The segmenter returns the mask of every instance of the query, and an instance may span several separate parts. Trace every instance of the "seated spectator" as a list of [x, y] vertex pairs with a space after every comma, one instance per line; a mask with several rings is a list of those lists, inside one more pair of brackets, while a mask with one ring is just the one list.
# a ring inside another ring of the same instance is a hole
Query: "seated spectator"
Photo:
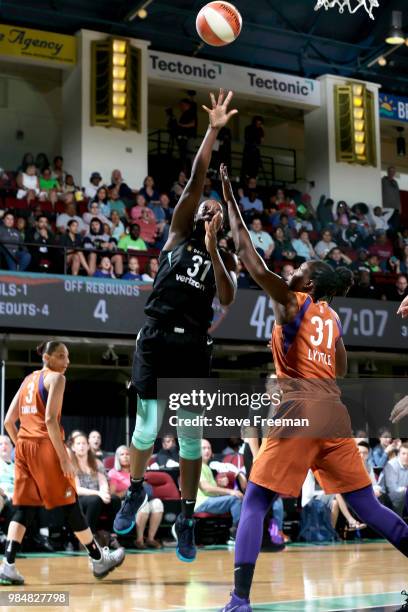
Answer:
[[[84, 213], [82, 218], [84, 223], [89, 231], [89, 225], [94, 218], [99, 219], [102, 224], [107, 224], [111, 227], [111, 222], [102, 212], [101, 205], [99, 201], [94, 199], [88, 203], [88, 212]], [[104, 187], [103, 187], [98, 190], [103, 196], [106, 191]], [[95, 196], [96, 198], [99, 196]]]
[[290, 196], [286, 196], [284, 190], [280, 189], [277, 191], [276, 202], [277, 206], [280, 213], [284, 213], [288, 215], [288, 217], [294, 218], [297, 212], [297, 208], [295, 203]]
[[110, 493], [108, 481], [106, 477], [102, 463], [95, 457], [88, 443], [86, 435], [82, 432], [73, 437], [71, 449], [72, 451], [72, 462], [74, 466], [76, 474], [76, 485], [79, 502], [82, 509], [86, 517], [89, 527], [101, 546], [107, 545], [112, 548], [116, 548], [119, 546], [116, 536], [112, 533], [107, 535], [99, 529], [99, 520], [102, 515], [107, 515], [109, 523], [110, 529], [112, 529], [114, 517], [119, 510], [121, 503], [119, 497]]
[[176, 467], [179, 463], [179, 452], [177, 447], [176, 438], [171, 434], [165, 434], [162, 439], [162, 448], [158, 452], [154, 461], [158, 464], [159, 468], [172, 467]]
[[392, 504], [393, 508], [398, 514], [402, 515], [405, 507], [405, 503], [408, 484], [408, 443], [404, 442], [400, 447], [398, 455], [387, 462], [380, 477], [379, 484], [385, 492]]
[[324, 259], [331, 250], [338, 245], [332, 240], [332, 233], [328, 230], [324, 230], [321, 235], [321, 239], [315, 246], [315, 253], [319, 258]]
[[157, 201], [159, 198], [159, 192], [155, 188], [155, 182], [152, 176], [148, 176], [144, 179], [143, 186], [139, 191], [139, 195], [143, 195], [147, 203], [149, 203], [152, 201]]
[[307, 261], [317, 258], [309, 238], [309, 233], [305, 229], [301, 229], [299, 233], [299, 238], [292, 240], [292, 244], [298, 256], [302, 258]]
[[[122, 255], [114, 252], [117, 251], [117, 243], [112, 237], [105, 233], [102, 222], [97, 218], [93, 218], [91, 221], [89, 231], [86, 235], [83, 242], [84, 248], [90, 251], [98, 250], [99, 251], [105, 251], [105, 253], [100, 253], [100, 255], [108, 255], [112, 262], [117, 278], [123, 275], [123, 260]], [[96, 272], [97, 252], [90, 252], [88, 256], [88, 264], [92, 275]]]
[[243, 196], [240, 200], [240, 205], [242, 206], [244, 213], [253, 213], [257, 212], [259, 213], [263, 213], [263, 204], [261, 200], [257, 196], [257, 192], [251, 190], [247, 196]]
[[[164, 213], [165, 217], [165, 221], [169, 224], [170, 224], [173, 214], [173, 208], [171, 208], [171, 201], [169, 195], [166, 193], [161, 193], [160, 196], [159, 200], [160, 202], [160, 206]], [[155, 212], [154, 208], [152, 212]], [[156, 212], [155, 215], [156, 217]]]
[[403, 247], [402, 255], [400, 263], [400, 273], [404, 274], [408, 274], [408, 244]]
[[131, 256], [128, 260], [128, 271], [122, 277], [123, 280], [134, 280], [141, 281], [143, 276], [140, 274], [140, 268], [139, 259], [135, 256]]
[[25, 218], [21, 216], [18, 216], [15, 222], [15, 227], [19, 233], [22, 242], [26, 242], [26, 240], [27, 222]]
[[392, 244], [388, 239], [385, 231], [380, 230], [376, 232], [375, 242], [368, 249], [370, 254], [378, 256], [380, 261], [385, 261], [389, 259], [393, 254], [393, 248]]
[[129, 227], [129, 233], [122, 237], [119, 242], [118, 248], [125, 251], [131, 250], [138, 251], [146, 251], [147, 247], [146, 243], [140, 238], [140, 227], [136, 222]]
[[48, 219], [45, 215], [40, 215], [36, 220], [34, 227], [28, 230], [26, 238], [27, 242], [36, 244], [39, 247], [30, 247], [30, 249], [32, 260], [32, 268], [35, 270], [39, 270], [46, 272], [49, 268], [53, 267], [56, 251], [47, 247], [55, 245], [55, 235], [51, 232]]
[[56, 226], [60, 233], [65, 234], [68, 226], [68, 222], [74, 220], [78, 223], [78, 232], [81, 234], [86, 232], [86, 226], [80, 217], [76, 213], [76, 205], [72, 194], [67, 194], [67, 197], [65, 205], [65, 212], [57, 215]]
[[399, 274], [396, 281], [394, 285], [389, 286], [385, 293], [386, 297], [389, 301], [400, 302], [408, 295], [408, 281], [406, 276], [402, 274]]
[[35, 164], [34, 155], [30, 152], [26, 153], [25, 153], [22, 159], [21, 165], [17, 168], [17, 173], [26, 172], [28, 166], [33, 165], [35, 168]]
[[286, 259], [293, 260], [297, 257], [296, 252], [291, 241], [285, 237], [283, 229], [279, 227], [275, 229], [275, 234], [274, 238], [275, 242], [275, 247], [273, 256], [275, 261], [281, 261]]
[[[153, 498], [153, 489], [148, 483], [144, 482], [143, 486], [148, 497], [147, 503], [140, 508], [136, 516], [136, 522], [137, 538], [135, 544], [137, 549], [144, 549], [149, 548], [158, 549], [162, 547], [161, 543], [155, 539], [162, 520], [164, 508], [161, 500], [157, 498]], [[111, 492], [123, 500], [130, 485], [130, 455], [128, 447], [124, 446], [119, 446], [115, 453], [115, 462], [114, 467], [109, 471], [108, 475], [110, 483]], [[148, 521], [149, 521], [148, 534], [145, 542], [144, 537], [145, 529]]]
[[296, 229], [295, 228], [295, 220], [287, 215], [287, 213], [283, 212], [279, 214], [279, 224], [281, 228], [282, 228], [284, 232], [285, 238], [291, 240], [293, 234], [292, 230]]
[[394, 209], [389, 209], [383, 210], [381, 206], [376, 206], [373, 210], [372, 220], [375, 231], [379, 230], [386, 231], [390, 229], [389, 222], [391, 218], [395, 211]]
[[389, 459], [394, 457], [398, 451], [398, 445], [397, 441], [393, 441], [391, 432], [385, 428], [380, 431], [379, 439], [379, 443], [373, 448], [372, 453], [372, 459], [373, 467], [383, 468], [385, 466]]
[[55, 156], [53, 162], [52, 178], [57, 179], [59, 186], [60, 191], [66, 183], [67, 176], [72, 176], [65, 173], [63, 166], [63, 156]]
[[102, 461], [107, 455], [102, 449], [102, 437], [99, 431], [93, 429], [88, 436], [88, 443], [92, 452], [96, 457]]
[[137, 218], [137, 222], [140, 227], [140, 236], [149, 247], [154, 247], [158, 238], [158, 225], [151, 210], [147, 208], [143, 208], [141, 211], [141, 215]]
[[212, 457], [212, 447], [208, 440], [203, 439], [201, 444], [202, 448], [202, 460], [203, 460], [195, 509], [195, 513], [204, 512], [214, 514], [224, 514], [228, 512], [232, 514], [233, 526], [231, 529], [231, 536], [235, 538], [235, 535], [240, 517], [243, 497], [241, 491], [218, 486], [209, 465], [208, 465]]
[[275, 246], [274, 241], [270, 235], [262, 229], [262, 221], [258, 218], [254, 218], [251, 225], [250, 235], [255, 248], [265, 259], [269, 259], [273, 252]]
[[120, 218], [120, 215], [118, 211], [114, 210], [113, 210], [111, 214], [111, 221], [112, 229], [111, 234], [114, 239], [115, 239], [118, 243], [120, 239], [125, 233], [125, 227]]
[[316, 216], [317, 214], [317, 220], [321, 230], [324, 231], [325, 229], [334, 227], [334, 218], [333, 211], [334, 201], [331, 199], [327, 199], [323, 196], [322, 196], [317, 207]]
[[70, 174], [65, 175], [65, 181], [62, 186], [61, 190], [62, 194], [65, 194], [70, 193], [74, 194], [78, 191], [80, 191], [79, 187], [75, 185], [74, 177]]
[[370, 447], [368, 442], [364, 441], [360, 441], [357, 445], [358, 450], [360, 455], [364, 462], [366, 468], [371, 480], [375, 496], [379, 498], [382, 494], [381, 486], [378, 485], [372, 463], [372, 452], [370, 458]]
[[86, 197], [92, 200], [95, 196], [102, 182], [102, 177], [99, 172], [96, 171], [91, 174], [89, 181], [89, 185], [85, 188], [85, 193]]
[[34, 164], [29, 164], [25, 171], [19, 173], [16, 180], [17, 185], [18, 189], [17, 194], [17, 199], [26, 199], [28, 205], [34, 200], [38, 197], [40, 197], [40, 192], [39, 181], [36, 172], [36, 168]]
[[105, 255], [101, 259], [97, 268], [93, 275], [94, 278], [115, 278], [113, 267], [110, 257]]
[[220, 196], [217, 191], [214, 190], [211, 178], [207, 177], [204, 184], [203, 193], [200, 199], [200, 203], [210, 200], [215, 200], [219, 202], [221, 202], [221, 200]]
[[365, 238], [364, 229], [358, 224], [358, 220], [354, 217], [351, 217], [349, 224], [347, 227], [340, 228], [336, 238], [341, 246], [350, 247], [356, 250], [362, 247], [365, 243]]
[[83, 240], [79, 233], [79, 225], [76, 218], [72, 218], [68, 223], [67, 229], [64, 235], [60, 237], [59, 244], [66, 248], [65, 253], [67, 268], [71, 268], [71, 274], [75, 276], [78, 275], [81, 267], [85, 270], [88, 276], [92, 276], [92, 272], [89, 266], [83, 251], [78, 249], [83, 249]]
[[363, 270], [369, 270], [368, 257], [368, 250], [364, 248], [360, 248], [357, 253], [357, 258], [351, 265], [351, 270], [355, 272], [359, 272]]
[[367, 262], [368, 268], [371, 273], [376, 273], [381, 272], [383, 271], [381, 267], [380, 266], [380, 261], [378, 255], [374, 254], [370, 254], [367, 260]]
[[186, 174], [182, 170], [179, 174], [178, 180], [172, 186], [170, 194], [172, 203], [174, 208], [183, 192], [187, 183], [187, 178]]
[[372, 232], [372, 226], [369, 215], [369, 210], [368, 206], [364, 203], [358, 203], [353, 205], [351, 210], [353, 214], [357, 219], [358, 224], [359, 228], [362, 233], [363, 237], [365, 238], [369, 237]]
[[50, 167], [50, 163], [46, 154], [44, 153], [38, 153], [35, 160], [35, 163], [38, 175], [42, 174], [45, 169]]
[[349, 297], [368, 299], [379, 299], [380, 295], [378, 290], [372, 282], [370, 270], [364, 268], [357, 271], [357, 277], [355, 281], [348, 294], [348, 298]]
[[111, 216], [114, 212], [118, 212], [120, 218], [126, 220], [128, 216], [126, 207], [125, 203], [119, 196], [119, 188], [115, 187], [109, 190], [109, 200], [108, 200], [111, 212]]
[[146, 265], [144, 274], [142, 276], [142, 280], [145, 282], [154, 283], [155, 278], [156, 278], [159, 268], [159, 261], [157, 257], [151, 257]]
[[289, 281], [293, 274], [295, 270], [294, 266], [293, 265], [289, 263], [285, 263], [282, 267], [281, 272], [281, 277], [287, 282]]
[[119, 198], [128, 201], [133, 201], [134, 197], [134, 191], [124, 182], [121, 171], [117, 169], [112, 171], [111, 178], [111, 185], [109, 186], [109, 190], [116, 188], [118, 191]]
[[242, 439], [238, 437], [232, 437], [228, 439], [228, 441], [227, 445], [222, 451], [222, 455], [225, 456], [229, 455], [238, 454], [240, 450], [244, 443]]
[[343, 228], [348, 226], [350, 221], [350, 211], [348, 206], [345, 201], [339, 201], [337, 205], [335, 219], [335, 223], [339, 229]]
[[0, 244], [2, 245], [1, 252], [5, 258], [8, 269], [14, 271], [19, 270], [24, 271], [29, 267], [31, 260], [31, 256], [24, 246], [19, 232], [14, 226], [15, 220], [14, 215], [10, 212], [6, 212], [3, 218], [3, 223], [0, 227]]
[[147, 218], [153, 222], [157, 222], [156, 221], [153, 211], [147, 207], [147, 203], [145, 197], [139, 193], [136, 198], [136, 205], [131, 208], [130, 213], [130, 219], [134, 221], [138, 221], [142, 217], [142, 213], [147, 210]]
[[240, 289], [249, 289], [252, 285], [252, 280], [251, 278], [243, 267], [242, 263], [240, 259], [238, 259], [237, 264], [237, 272], [236, 270], [237, 278], [237, 287]]
[[335, 270], [339, 267], [348, 267], [352, 264], [352, 260], [342, 252], [340, 248], [335, 247], [326, 255], [325, 261], [331, 265]]
[[57, 179], [52, 177], [51, 170], [50, 168], [45, 168], [42, 174], [39, 179], [39, 183], [40, 191], [41, 192], [40, 197], [42, 196], [49, 201], [54, 206], [57, 201], [59, 192], [61, 188]]
[[100, 187], [97, 192], [93, 200], [93, 202], [97, 203], [99, 207], [101, 214], [108, 220], [111, 214], [111, 208], [108, 197], [108, 191], [106, 187]]

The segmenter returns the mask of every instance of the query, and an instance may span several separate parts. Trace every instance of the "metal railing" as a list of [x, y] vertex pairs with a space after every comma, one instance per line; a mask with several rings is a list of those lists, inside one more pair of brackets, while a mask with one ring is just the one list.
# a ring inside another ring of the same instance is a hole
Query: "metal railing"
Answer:
[[[265, 145], [261, 145], [260, 148], [261, 155], [258, 179], [259, 183], [268, 186], [275, 184], [284, 185], [296, 183], [297, 177], [297, 158], [295, 149]], [[177, 142], [177, 138], [173, 136], [166, 130], [160, 129], [149, 133], [148, 146], [148, 150], [149, 156], [167, 156], [177, 158], [179, 151]], [[241, 173], [243, 158], [243, 144], [238, 141], [233, 141], [231, 147], [231, 162], [230, 175], [233, 177], [240, 177]], [[203, 135], [196, 138], [190, 139], [187, 154], [189, 158], [193, 158], [196, 153], [202, 141]]]

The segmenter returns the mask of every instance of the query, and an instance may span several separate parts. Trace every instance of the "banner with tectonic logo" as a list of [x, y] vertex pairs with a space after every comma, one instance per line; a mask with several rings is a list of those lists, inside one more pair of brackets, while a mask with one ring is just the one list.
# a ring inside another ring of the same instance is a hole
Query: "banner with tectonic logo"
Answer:
[[187, 82], [192, 88], [199, 87], [215, 90], [221, 87], [225, 89], [232, 89], [238, 95], [243, 95], [257, 99], [267, 99], [271, 102], [280, 102], [297, 107], [306, 108], [315, 108], [321, 106], [321, 93], [319, 81], [290, 75], [223, 63], [207, 59], [201, 59], [153, 51], [149, 51], [149, 80], [171, 83], [179, 87], [185, 87]]
[[76, 62], [76, 37], [29, 29], [24, 27], [4, 25], [0, 24], [0, 56], [10, 56], [16, 58], [32, 60], [49, 63], [54, 62], [60, 64], [73, 66]]

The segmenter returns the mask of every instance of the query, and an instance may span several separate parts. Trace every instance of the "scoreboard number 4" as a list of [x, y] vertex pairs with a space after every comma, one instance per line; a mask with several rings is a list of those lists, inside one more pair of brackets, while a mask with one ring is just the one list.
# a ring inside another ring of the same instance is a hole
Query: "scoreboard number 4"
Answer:
[[107, 311], [107, 307], [106, 300], [102, 299], [97, 303], [97, 304], [94, 310], [93, 315], [95, 319], [99, 319], [102, 323], [106, 323], [109, 318], [108, 312]]

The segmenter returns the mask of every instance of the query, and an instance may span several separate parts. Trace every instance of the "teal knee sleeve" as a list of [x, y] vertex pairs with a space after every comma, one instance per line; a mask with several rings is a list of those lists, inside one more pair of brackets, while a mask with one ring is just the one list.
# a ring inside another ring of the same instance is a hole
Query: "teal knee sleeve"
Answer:
[[[180, 450], [179, 454], [181, 458], [189, 460], [196, 460], [201, 458], [201, 442], [203, 434], [203, 427], [201, 426], [186, 425], [182, 424], [177, 426], [177, 432]], [[198, 415], [190, 412], [186, 409], [179, 409], [178, 414], [181, 423], [187, 422], [183, 419], [192, 419]]]
[[152, 400], [145, 400], [138, 398], [137, 415], [135, 429], [132, 438], [132, 444], [136, 449], [144, 451], [152, 447], [157, 437], [158, 432], [161, 426], [164, 413], [165, 405], [164, 401]]
[[201, 458], [201, 438], [197, 439], [191, 438], [180, 437], [178, 441], [179, 441], [180, 452], [179, 454], [180, 458], [190, 460], [196, 460]]

